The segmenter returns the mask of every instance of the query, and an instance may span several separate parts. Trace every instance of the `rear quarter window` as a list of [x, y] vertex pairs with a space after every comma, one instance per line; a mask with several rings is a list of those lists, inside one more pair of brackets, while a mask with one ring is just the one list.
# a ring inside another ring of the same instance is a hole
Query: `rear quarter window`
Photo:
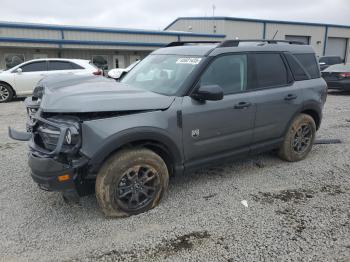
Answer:
[[315, 55], [311, 53], [307, 53], [309, 54], [294, 54], [294, 55], [310, 76], [312, 79], [321, 77], [320, 76], [320, 72], [318, 63]]
[[72, 69], [83, 69], [85, 68], [75, 63], [71, 62]]
[[306, 73], [301, 64], [297, 59], [296, 57], [289, 53], [286, 53], [285, 56], [290, 68], [292, 73], [295, 80], [295, 81], [299, 81], [311, 79], [310, 78], [308, 74], [309, 73]]

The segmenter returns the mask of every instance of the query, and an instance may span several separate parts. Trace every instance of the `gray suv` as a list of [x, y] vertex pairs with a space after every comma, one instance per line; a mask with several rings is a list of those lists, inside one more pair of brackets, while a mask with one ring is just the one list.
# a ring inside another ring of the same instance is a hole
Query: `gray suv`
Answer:
[[312, 47], [294, 42], [270, 40], [228, 40], [220, 43], [193, 43], [177, 42], [155, 51], [142, 61], [119, 82], [101, 77], [69, 77], [43, 80], [26, 102], [29, 118], [26, 132], [20, 132], [9, 128], [9, 134], [13, 139], [29, 141], [29, 164], [33, 180], [44, 190], [62, 191], [65, 199], [76, 200], [81, 196], [95, 192], [99, 205], [106, 216], [113, 217], [127, 216], [144, 212], [156, 206], [167, 189], [169, 177], [199, 168], [231, 160], [236, 157], [276, 149], [282, 159], [293, 162], [304, 159], [312, 148], [316, 131], [320, 127], [323, 106], [327, 96], [325, 80], [321, 79], [317, 60]]

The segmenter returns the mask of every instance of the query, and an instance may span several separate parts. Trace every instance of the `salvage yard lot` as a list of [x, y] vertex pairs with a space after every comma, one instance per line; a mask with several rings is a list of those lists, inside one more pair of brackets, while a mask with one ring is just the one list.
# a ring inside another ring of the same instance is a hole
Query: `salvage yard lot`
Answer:
[[[186, 176], [171, 178], [168, 194], [158, 207], [144, 214], [122, 219], [105, 219], [98, 207], [95, 196], [83, 197], [80, 206], [67, 206], [59, 194], [40, 190], [30, 178], [26, 160], [26, 144], [10, 140], [7, 136], [7, 125], [23, 130], [25, 123], [25, 108], [23, 102], [19, 101], [0, 105], [0, 261], [34, 260], [39, 261], [94, 261], [98, 260], [113, 261], [163, 260], [202, 261], [256, 261], [260, 260], [275, 261], [350, 261], [350, 94], [335, 93], [328, 96], [321, 128], [317, 135], [318, 138], [338, 138], [342, 140], [341, 144], [315, 145], [306, 160], [296, 163], [283, 162], [272, 153], [260, 155], [247, 159], [233, 161], [225, 165], [201, 170]], [[241, 200], [247, 200], [248, 207], [242, 204]]]

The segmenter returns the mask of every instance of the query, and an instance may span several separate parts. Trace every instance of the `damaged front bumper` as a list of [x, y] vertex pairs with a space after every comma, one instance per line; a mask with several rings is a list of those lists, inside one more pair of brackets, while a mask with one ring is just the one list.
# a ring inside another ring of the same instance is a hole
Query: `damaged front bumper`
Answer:
[[[62, 152], [66, 150], [64, 143], [69, 127], [40, 117], [39, 113], [31, 116], [28, 111], [28, 116], [27, 129], [30, 132], [23, 132], [17, 131], [9, 127], [8, 132], [10, 137], [15, 140], [24, 141], [28, 141], [29, 150], [28, 159], [28, 163], [31, 170], [31, 175], [34, 181], [38, 184], [41, 189], [48, 191], [76, 192], [80, 196], [85, 195], [91, 192], [91, 183], [86, 182], [82, 178], [88, 164], [89, 159], [78, 153], [77, 149], [80, 145], [72, 146], [72, 152], [76, 152], [69, 157]], [[56, 145], [50, 150], [38, 145], [35, 141], [35, 131], [33, 134], [33, 127], [39, 123], [40, 125], [44, 124], [49, 125], [59, 130], [59, 134]]]
[[[41, 189], [48, 191], [62, 191], [75, 189], [75, 185], [74, 180], [76, 179], [75, 168], [57, 161], [52, 158], [48, 158], [37, 156], [32, 152], [30, 152], [28, 158], [28, 163], [31, 170], [31, 175], [34, 181], [38, 184]], [[59, 179], [62, 177], [63, 179]]]

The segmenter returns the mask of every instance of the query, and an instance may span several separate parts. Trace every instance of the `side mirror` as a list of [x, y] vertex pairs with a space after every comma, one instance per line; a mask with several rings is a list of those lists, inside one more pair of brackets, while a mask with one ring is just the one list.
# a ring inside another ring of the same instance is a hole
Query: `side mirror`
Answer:
[[122, 75], [124, 71], [121, 69], [111, 69], [113, 70], [109, 70], [108, 73], [108, 77], [118, 80]]
[[222, 100], [224, 95], [223, 89], [218, 85], [203, 85], [205, 86], [201, 86], [190, 96], [194, 99], [202, 101], [208, 100], [211, 101], [215, 101]]
[[18, 68], [14, 71], [17, 73], [22, 73], [22, 69], [20, 68]]

